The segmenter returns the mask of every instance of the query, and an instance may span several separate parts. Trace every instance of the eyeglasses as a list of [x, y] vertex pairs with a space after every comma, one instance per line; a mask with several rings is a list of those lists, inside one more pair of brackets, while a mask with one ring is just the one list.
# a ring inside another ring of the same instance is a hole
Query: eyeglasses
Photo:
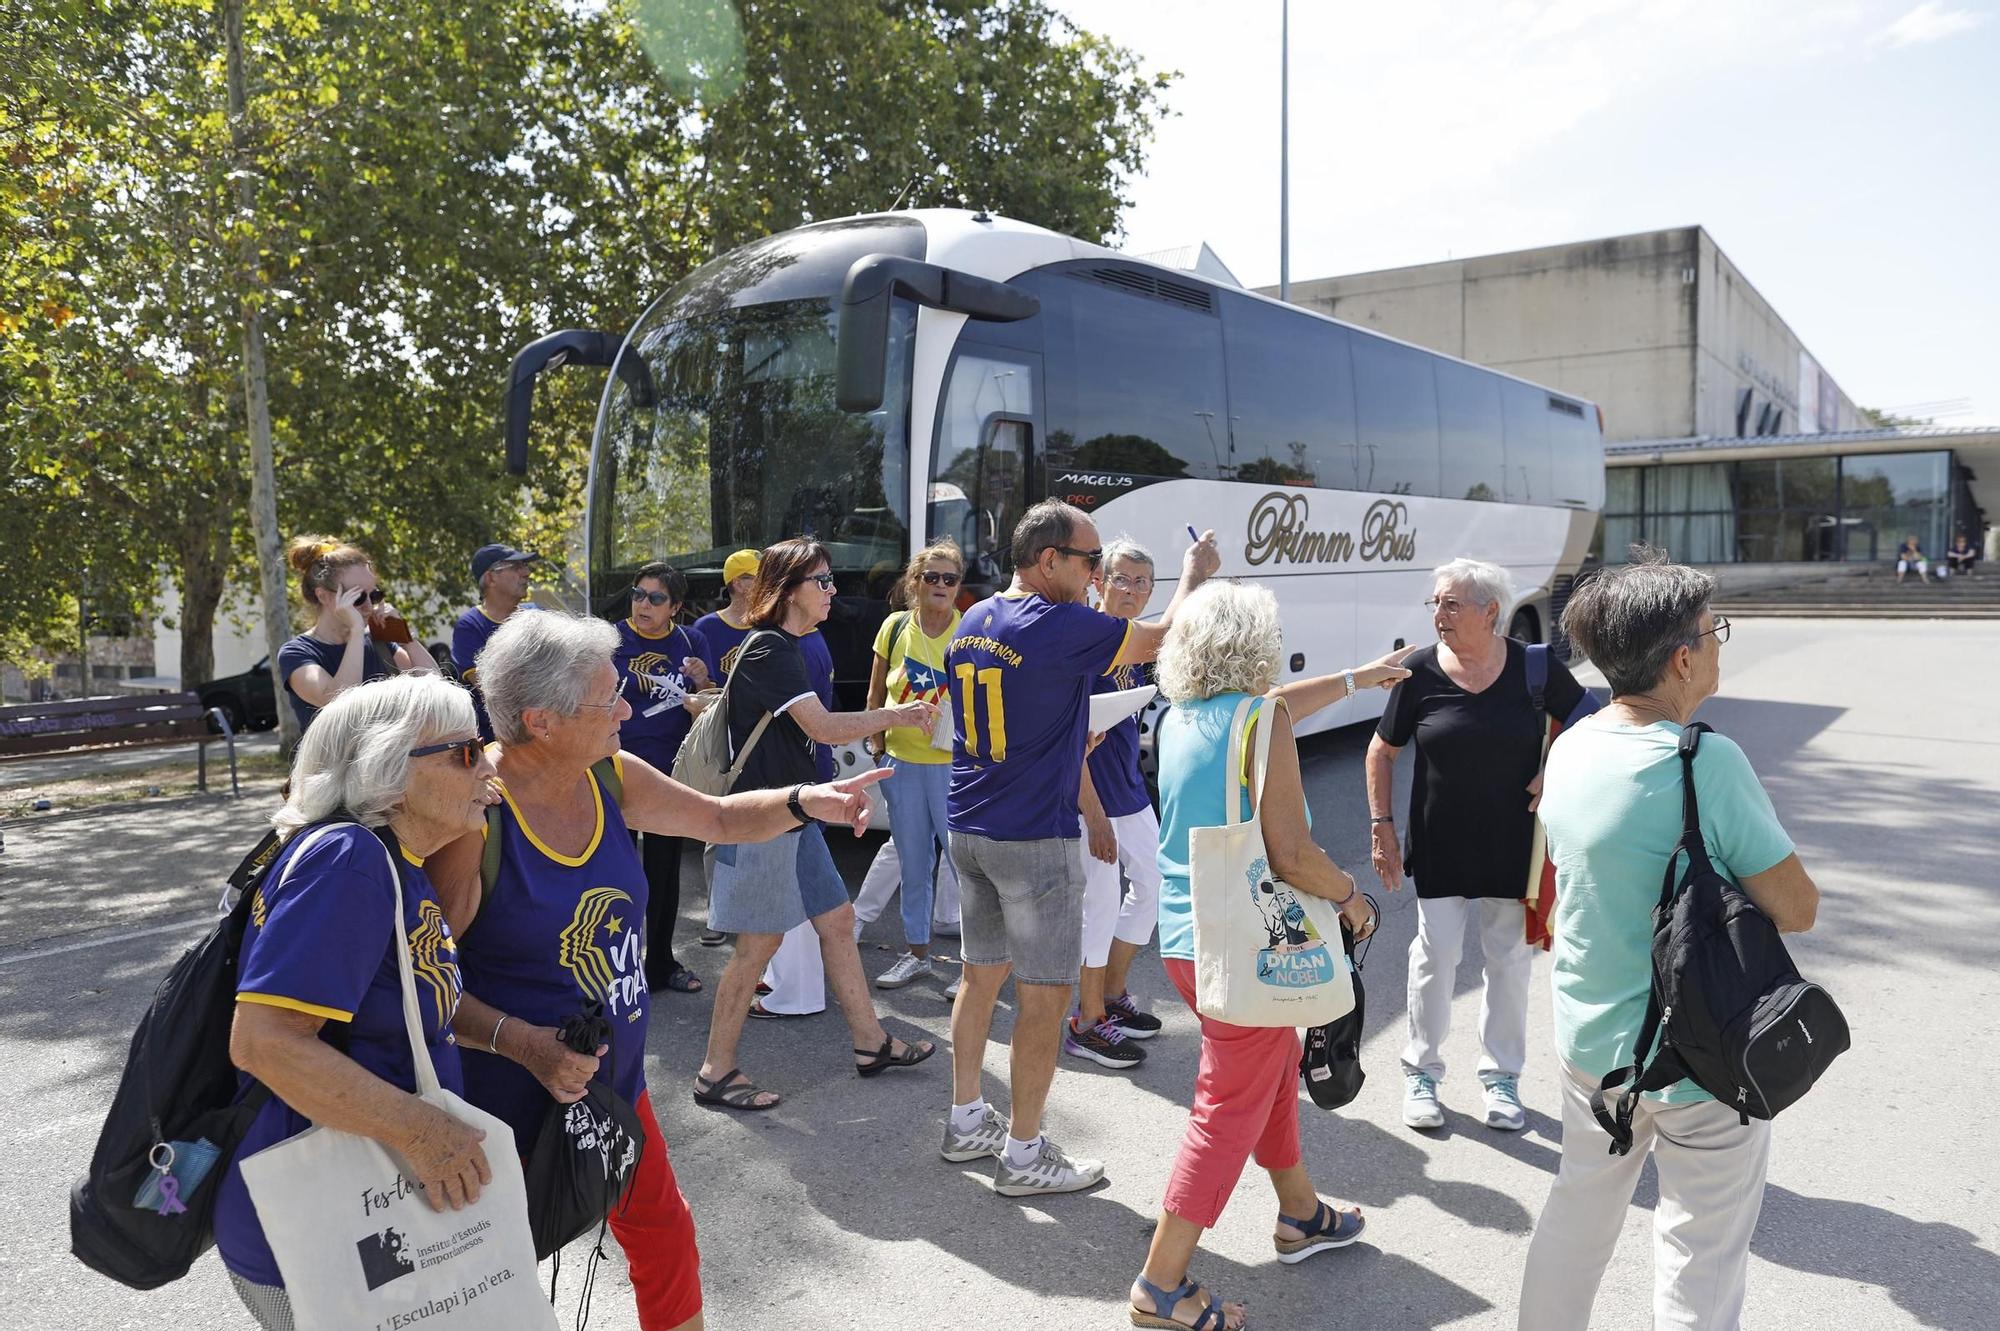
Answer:
[[1718, 644], [1725, 644], [1730, 640], [1731, 625], [1726, 616], [1716, 615], [1712, 627], [1708, 630], [1703, 630], [1695, 635], [1696, 639], [1713, 633]]
[[1457, 617], [1467, 606], [1455, 597], [1435, 598], [1426, 599], [1424, 604], [1427, 609], [1441, 609], [1449, 617]]
[[493, 564], [487, 572], [495, 573], [516, 571], [527, 567], [527, 563], [523, 561], [504, 561]]
[[[360, 593], [357, 598], [357, 604], [364, 602], [373, 605], [378, 605], [386, 600], [386, 592], [379, 587], [368, 591]], [[340, 589], [343, 594], [354, 589], [348, 588]]]
[[578, 710], [597, 710], [608, 711], [615, 710], [622, 698], [622, 685], [620, 690], [614, 693], [609, 701], [598, 703], [577, 703]]
[[1109, 580], [1109, 585], [1117, 590], [1129, 592], [1143, 592], [1150, 591], [1154, 584], [1152, 576], [1142, 575], [1136, 577], [1125, 575], [1112, 575]]
[[1061, 554], [1086, 560], [1090, 568], [1095, 571], [1101, 564], [1103, 557], [1102, 547], [1089, 551], [1061, 545], [1052, 548]]
[[835, 577], [829, 573], [809, 574], [806, 580], [814, 582], [821, 590], [830, 591], [835, 590], [836, 582]]
[[961, 579], [961, 575], [957, 573], [934, 571], [925, 571], [920, 574], [921, 581], [927, 585], [951, 587], [958, 585]]
[[668, 592], [650, 592], [635, 586], [631, 590], [631, 595], [634, 603], [642, 601], [656, 607], [671, 603], [674, 599]]
[[460, 757], [460, 765], [467, 770], [476, 766], [481, 749], [481, 740], [473, 738], [422, 746], [408, 751], [408, 757], [415, 758], [456, 751]]

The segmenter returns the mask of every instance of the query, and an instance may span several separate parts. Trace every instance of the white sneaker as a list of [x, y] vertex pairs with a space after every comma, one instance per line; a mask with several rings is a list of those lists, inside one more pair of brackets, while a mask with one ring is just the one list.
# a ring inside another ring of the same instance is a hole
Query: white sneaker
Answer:
[[1506, 1131], [1521, 1131], [1526, 1127], [1525, 1111], [1518, 1095], [1517, 1078], [1509, 1076], [1501, 1076], [1486, 1084], [1484, 1090], [1484, 1120], [1487, 1126]]
[[949, 1115], [946, 1120], [941, 1155], [943, 1159], [956, 1163], [973, 1160], [988, 1156], [998, 1157], [1002, 1155], [1007, 1128], [1007, 1121], [989, 1104], [978, 1127], [966, 1134], [953, 1131]]
[[1091, 1160], [1073, 1161], [1044, 1134], [1037, 1157], [1026, 1168], [1016, 1169], [1008, 1163], [1002, 1145], [994, 1190], [1003, 1196], [1023, 1196], [1073, 1192], [1092, 1187], [1104, 1177], [1104, 1162]]
[[1431, 1129], [1443, 1126], [1444, 1118], [1435, 1081], [1422, 1071], [1405, 1071], [1406, 1085], [1403, 1107], [1403, 1118], [1406, 1125], [1414, 1129]]
[[885, 972], [874, 981], [876, 987], [886, 990], [899, 989], [920, 978], [926, 978], [933, 974], [932, 965], [928, 957], [921, 958], [907, 951]]
[[953, 979], [943, 990], [943, 998], [948, 1002], [954, 1002], [961, 988], [963, 975]]

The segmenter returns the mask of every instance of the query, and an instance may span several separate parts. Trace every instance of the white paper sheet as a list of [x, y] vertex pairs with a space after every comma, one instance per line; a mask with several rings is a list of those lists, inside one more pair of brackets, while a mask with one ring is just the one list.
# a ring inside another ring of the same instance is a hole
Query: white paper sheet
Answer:
[[1155, 685], [1146, 685], [1139, 688], [1091, 696], [1089, 708], [1089, 731], [1094, 734], [1101, 734], [1138, 712], [1152, 700], [1158, 691]]

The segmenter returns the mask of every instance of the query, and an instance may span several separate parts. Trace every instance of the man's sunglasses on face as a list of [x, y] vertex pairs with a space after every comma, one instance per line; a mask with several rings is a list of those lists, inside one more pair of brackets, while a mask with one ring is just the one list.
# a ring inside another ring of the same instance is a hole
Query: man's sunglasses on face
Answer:
[[1094, 571], [1100, 566], [1103, 556], [1102, 547], [1089, 551], [1066, 546], [1058, 546], [1054, 549], [1061, 554], [1086, 560], [1090, 568]]

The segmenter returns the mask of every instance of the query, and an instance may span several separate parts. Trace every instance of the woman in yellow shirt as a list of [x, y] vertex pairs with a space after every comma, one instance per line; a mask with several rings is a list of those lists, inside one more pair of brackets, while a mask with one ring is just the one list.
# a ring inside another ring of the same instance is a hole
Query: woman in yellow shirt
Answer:
[[[947, 849], [946, 804], [952, 757], [949, 748], [937, 748], [921, 728], [895, 727], [864, 739], [864, 746], [879, 764], [886, 761], [896, 775], [881, 787], [890, 812], [892, 836], [901, 865], [901, 907], [907, 950], [876, 982], [877, 987], [894, 990], [933, 973], [929, 954], [936, 856]], [[944, 658], [960, 617], [955, 602], [964, 567], [961, 548], [947, 537], [916, 553], [906, 568], [902, 587], [906, 609], [886, 618], [876, 636], [868, 705], [871, 709], [918, 699], [944, 706], [948, 687]]]

